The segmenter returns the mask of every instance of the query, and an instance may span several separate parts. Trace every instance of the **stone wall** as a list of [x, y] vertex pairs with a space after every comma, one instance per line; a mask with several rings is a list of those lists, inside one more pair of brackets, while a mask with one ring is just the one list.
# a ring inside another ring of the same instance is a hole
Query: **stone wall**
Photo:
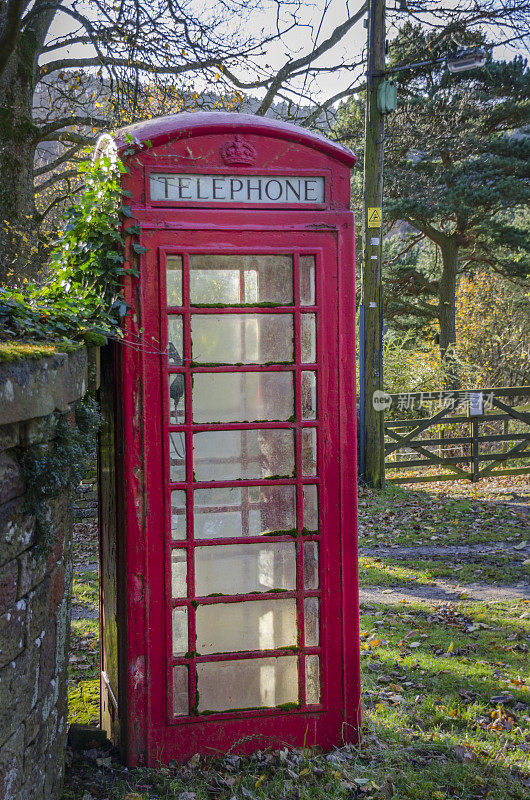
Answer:
[[68, 355], [62, 354], [49, 358], [0, 364], [0, 799], [6, 800], [57, 800], [62, 786], [67, 719], [66, 683], [72, 574], [71, 545], [72, 512], [71, 499], [67, 493], [42, 501], [40, 508], [49, 530], [53, 532], [53, 541], [43, 547], [35, 517], [27, 511], [28, 494], [19, 458], [26, 452], [45, 452], [52, 447], [59, 412], [67, 414], [69, 423], [76, 424], [72, 404], [85, 394], [87, 386], [87, 355], [84, 349]]
[[96, 520], [98, 516], [98, 507], [97, 462], [95, 453], [89, 462], [87, 471], [75, 490], [73, 509], [75, 521], [92, 520]]

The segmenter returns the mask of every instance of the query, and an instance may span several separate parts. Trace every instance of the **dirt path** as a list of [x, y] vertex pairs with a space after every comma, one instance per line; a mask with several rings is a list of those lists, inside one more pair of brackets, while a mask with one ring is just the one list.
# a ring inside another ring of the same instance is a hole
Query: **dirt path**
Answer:
[[514, 544], [503, 542], [494, 542], [472, 545], [429, 545], [409, 547], [399, 545], [371, 547], [359, 547], [359, 555], [364, 556], [378, 558], [411, 559], [409, 558], [428, 559], [433, 557], [468, 556], [476, 555], [481, 556], [489, 553], [494, 554], [512, 554], [518, 557], [530, 557], [530, 543], [525, 548], [515, 550]]
[[432, 585], [423, 585], [415, 587], [396, 587], [392, 588], [376, 587], [361, 587], [360, 592], [360, 602], [383, 602], [394, 603], [404, 599], [409, 601], [422, 600], [434, 600], [458, 602], [462, 600], [484, 602], [494, 602], [530, 599], [530, 582], [521, 582], [514, 585], [494, 586], [483, 583], [457, 584], [437, 578]]

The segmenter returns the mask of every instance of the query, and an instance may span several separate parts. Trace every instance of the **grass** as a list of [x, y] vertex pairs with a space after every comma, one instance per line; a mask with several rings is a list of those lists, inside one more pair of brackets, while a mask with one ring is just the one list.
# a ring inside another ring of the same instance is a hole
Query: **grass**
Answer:
[[13, 362], [25, 359], [48, 357], [55, 355], [57, 351], [57, 346], [53, 345], [46, 345], [41, 343], [23, 342], [0, 342], [0, 362]]
[[[422, 799], [441, 791], [442, 796], [516, 798], [525, 796], [530, 772], [530, 717], [529, 669], [530, 603], [520, 601], [508, 604], [451, 604], [403, 603], [398, 606], [381, 604], [365, 607], [361, 619], [361, 645], [365, 702], [365, 723], [375, 736], [391, 749], [401, 744], [400, 754], [389, 755], [389, 763], [400, 764], [400, 773], [396, 781], [401, 796]], [[412, 753], [425, 749], [438, 757], [426, 757], [422, 774], [402, 758], [405, 745]], [[498, 700], [504, 691], [506, 701]]]
[[[476, 544], [494, 542], [512, 542], [516, 545], [528, 532], [528, 524], [519, 511], [505, 507], [503, 500], [492, 493], [492, 488], [500, 483], [499, 479], [474, 485], [468, 484], [468, 496], [461, 496], [462, 482], [444, 486], [443, 491], [416, 490], [390, 485], [383, 492], [362, 488], [359, 493], [359, 545], [365, 547], [399, 545], [403, 546]], [[515, 494], [518, 487], [525, 488], [525, 482], [512, 480]], [[528, 485], [528, 479], [526, 475], [526, 490]]]
[[[185, 765], [172, 764], [156, 769], [127, 769], [103, 751], [99, 765], [79, 759], [70, 770], [63, 800], [87, 800], [85, 792], [102, 800], [337, 800], [525, 800], [530, 791], [530, 601], [502, 603], [403, 601], [367, 603], [361, 607], [361, 653], [363, 700], [363, 737], [360, 747], [346, 746], [327, 755], [310, 749], [286, 750], [280, 741], [250, 757], [238, 758], [237, 744], [225, 757], [207, 759], [195, 757]], [[485, 483], [472, 498], [461, 495], [459, 486], [446, 495], [395, 488], [379, 493], [362, 491], [363, 542], [425, 544], [469, 543], [472, 538], [518, 545], [526, 534], [519, 512], [499, 508], [504, 489], [499, 482], [497, 495]], [[523, 577], [522, 551], [513, 550], [513, 554], [476, 552], [469, 557], [406, 559], [382, 556], [361, 558], [361, 585], [366, 586], [427, 585], [441, 578], [456, 582], [515, 583]], [[72, 719], [90, 721], [96, 718], [98, 698], [96, 620], [73, 621], [73, 653], [80, 659], [70, 663]], [[91, 571], [76, 575], [75, 601], [89, 606], [97, 602], [97, 572]], [[80, 563], [94, 555], [89, 527], [80, 527], [76, 551]], [[518, 493], [521, 485], [507, 482], [504, 486]]]
[[99, 722], [99, 625], [97, 620], [87, 619], [80, 619], [71, 621], [70, 646], [70, 652], [68, 670], [68, 723], [77, 722], [82, 723]]
[[84, 344], [68, 341], [52, 344], [45, 344], [41, 342], [22, 342], [4, 341], [0, 342], [0, 363], [10, 363], [26, 359], [33, 359], [46, 357], [50, 357], [58, 353], [68, 353], [78, 349]]
[[97, 571], [88, 570], [74, 575], [73, 584], [73, 592], [72, 599], [75, 604], [83, 605], [94, 610], [98, 610], [99, 596], [99, 580]]
[[91, 725], [95, 725], [99, 724], [100, 716], [99, 706], [100, 702], [100, 691], [99, 678], [80, 681], [75, 687], [70, 689], [68, 695], [68, 724], [75, 723]]
[[462, 563], [464, 557], [460, 556], [458, 565], [442, 556], [428, 560], [424, 559], [393, 559], [389, 557], [379, 559], [361, 556], [359, 560], [359, 579], [361, 587], [412, 587], [420, 585], [434, 586], [438, 577], [455, 585], [480, 582], [492, 585], [514, 584], [525, 578], [530, 580], [530, 566], [523, 557], [493, 554], [489, 555], [473, 554], [466, 563]]

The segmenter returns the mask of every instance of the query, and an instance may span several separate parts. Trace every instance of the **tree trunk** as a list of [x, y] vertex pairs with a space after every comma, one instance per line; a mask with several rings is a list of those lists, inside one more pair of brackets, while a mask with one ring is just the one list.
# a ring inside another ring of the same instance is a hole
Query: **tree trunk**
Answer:
[[36, 238], [33, 175], [33, 164], [39, 128], [34, 124], [32, 109], [35, 65], [38, 54], [37, 36], [31, 30], [21, 34], [17, 45], [9, 60], [0, 80], [0, 284], [9, 286], [19, 282], [24, 277], [34, 277], [38, 268]]
[[35, 0], [32, 10], [36, 12], [18, 38], [17, 45], [9, 58], [0, 78], [0, 285], [12, 286], [21, 283], [23, 278], [35, 278], [41, 267], [39, 259], [34, 194], [34, 161], [36, 148], [39, 141], [39, 128], [33, 117], [33, 96], [38, 70], [38, 58], [49, 28], [59, 6], [46, 0]]
[[458, 245], [453, 239], [449, 238], [440, 246], [443, 266], [439, 284], [438, 294], [439, 298], [438, 312], [440, 331], [439, 343], [441, 357], [446, 367], [444, 379], [444, 389], [455, 389], [459, 387], [457, 371], [453, 348], [456, 343], [456, 285], [458, 258]]

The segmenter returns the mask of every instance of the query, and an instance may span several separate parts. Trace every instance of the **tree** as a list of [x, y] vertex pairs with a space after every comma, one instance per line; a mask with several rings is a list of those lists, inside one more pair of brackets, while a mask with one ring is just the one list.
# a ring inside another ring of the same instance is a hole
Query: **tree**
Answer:
[[[495, 62], [490, 56], [484, 68], [454, 75], [449, 73], [442, 58], [448, 44], [418, 26], [407, 22], [392, 46], [392, 63], [404, 64], [416, 62], [418, 53], [429, 52], [434, 64], [397, 73], [399, 108], [389, 122], [385, 152], [385, 212], [387, 220], [405, 226], [403, 251], [392, 258], [387, 273], [390, 279], [389, 303], [395, 316], [401, 305], [401, 313], [439, 320], [439, 340], [442, 356], [449, 356], [456, 339], [455, 304], [457, 280], [460, 275], [479, 266], [519, 279], [528, 274], [530, 235], [517, 212], [530, 199], [529, 170], [530, 140], [527, 129], [530, 74], [525, 61], [519, 57], [510, 62]], [[354, 102], [344, 109], [339, 131], [344, 137], [358, 125], [359, 112]], [[418, 244], [427, 239], [435, 245], [436, 258], [426, 267], [418, 262]], [[468, 45], [481, 43], [479, 34], [467, 31], [463, 25], [457, 39]]]
[[475, 272], [461, 277], [457, 291], [457, 311], [456, 318], [458, 341], [457, 351], [460, 362], [473, 372], [472, 386], [480, 388], [492, 386], [519, 386], [528, 384], [530, 377], [530, 361], [528, 349], [530, 338], [530, 317], [528, 313], [528, 293], [511, 281], [489, 272]]
[[[244, 93], [253, 92], [261, 96], [255, 113], [266, 114], [277, 99], [286, 100], [300, 110], [309, 96], [311, 83], [323, 70], [346, 71], [346, 80], [335, 97], [322, 98], [318, 108], [327, 109], [337, 97], [344, 97], [357, 84], [357, 62], [337, 57], [329, 68], [321, 60], [344, 38], [365, 12], [364, 3], [324, 36], [318, 27], [309, 38], [309, 44], [294, 57], [288, 53], [279, 69], [271, 69], [265, 57], [271, 48], [280, 48], [285, 39], [299, 29], [301, 42], [309, 25], [300, 19], [301, 0], [226, 0], [201, 4], [194, 0], [122, 0], [113, 4], [103, 0], [5, 0], [0, 7], [0, 223], [0, 281], [5, 282], [11, 275], [34, 274], [40, 265], [37, 231], [42, 218], [57, 201], [56, 196], [36, 214], [33, 191], [35, 175], [42, 192], [73, 176], [78, 149], [92, 142], [101, 128], [108, 129], [153, 114], [153, 105], [167, 112], [199, 107], [204, 96], [209, 107], [218, 107], [229, 98], [241, 101]], [[271, 10], [274, 24], [264, 29], [264, 13]], [[314, 121], [315, 106], [304, 109], [308, 124]], [[37, 149], [41, 157], [35, 172], [34, 161]]]

